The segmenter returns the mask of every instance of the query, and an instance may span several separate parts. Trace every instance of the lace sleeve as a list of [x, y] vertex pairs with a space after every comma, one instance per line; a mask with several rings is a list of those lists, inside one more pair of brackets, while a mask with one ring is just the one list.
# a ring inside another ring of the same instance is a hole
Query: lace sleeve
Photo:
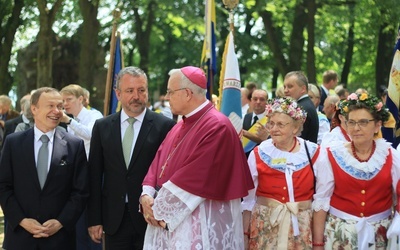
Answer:
[[324, 198], [326, 199], [322, 199], [314, 200], [312, 204], [312, 209], [317, 212], [321, 210], [321, 209], [325, 211], [325, 212], [329, 212], [328, 211], [330, 207], [330, 198]]
[[179, 226], [182, 221], [194, 211], [200, 203], [206, 199], [191, 194], [173, 184], [170, 180], [163, 185], [163, 186], [158, 193], [158, 195], [154, 201], [153, 210], [154, 215], [155, 219], [165, 221], [168, 225], [168, 227], [171, 232]]

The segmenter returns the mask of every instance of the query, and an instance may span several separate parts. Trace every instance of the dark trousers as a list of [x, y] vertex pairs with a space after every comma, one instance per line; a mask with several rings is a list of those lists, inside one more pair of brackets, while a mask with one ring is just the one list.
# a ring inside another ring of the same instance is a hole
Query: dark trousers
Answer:
[[139, 250], [143, 249], [144, 237], [136, 232], [136, 230], [133, 224], [133, 220], [132, 220], [128, 206], [126, 204], [122, 222], [116, 233], [112, 235], [105, 233], [105, 245], [107, 250]]
[[89, 235], [88, 231], [87, 214], [87, 210], [85, 209], [81, 216], [76, 224], [76, 249], [79, 250], [102, 250], [102, 244], [96, 243], [92, 241]]

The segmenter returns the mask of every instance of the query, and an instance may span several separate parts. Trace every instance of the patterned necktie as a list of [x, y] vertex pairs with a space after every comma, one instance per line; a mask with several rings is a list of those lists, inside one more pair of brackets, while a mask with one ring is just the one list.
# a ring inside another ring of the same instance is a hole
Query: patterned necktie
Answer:
[[254, 125], [258, 120], [258, 116], [254, 116], [252, 125]]
[[49, 157], [48, 146], [49, 139], [47, 135], [43, 134], [40, 139], [42, 141], [42, 145], [39, 150], [38, 154], [37, 163], [37, 171], [40, 184], [40, 185], [42, 189], [44, 185], [47, 177], [48, 169], [48, 161]]
[[133, 125], [136, 120], [135, 118], [131, 117], [127, 119], [129, 120], [128, 121], [129, 125], [126, 130], [124, 135], [122, 143], [124, 159], [126, 164], [127, 169], [129, 166], [131, 155], [131, 151], [133, 143], [134, 134], [134, 130]]

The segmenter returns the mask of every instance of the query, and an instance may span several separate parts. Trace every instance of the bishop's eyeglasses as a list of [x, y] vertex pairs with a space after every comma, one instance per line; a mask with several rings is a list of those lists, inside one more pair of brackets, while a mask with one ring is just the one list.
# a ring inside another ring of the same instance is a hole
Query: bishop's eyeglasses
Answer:
[[188, 88], [181, 88], [173, 90], [167, 89], [166, 91], [166, 95], [172, 96], [175, 92], [182, 90], [186, 90]]

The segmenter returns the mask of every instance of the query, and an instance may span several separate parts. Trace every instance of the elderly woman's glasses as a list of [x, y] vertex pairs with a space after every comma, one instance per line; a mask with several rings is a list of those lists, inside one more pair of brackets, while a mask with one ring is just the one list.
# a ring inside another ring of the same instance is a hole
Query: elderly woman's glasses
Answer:
[[282, 123], [280, 122], [276, 123], [272, 122], [268, 122], [266, 125], [267, 129], [271, 129], [275, 126], [279, 129], [284, 129], [286, 125], [287, 126], [289, 123], [290, 125], [290, 122], [286, 123]]
[[370, 123], [368, 122], [375, 121], [374, 119], [360, 119], [359, 121], [351, 120], [346, 121], [346, 125], [349, 127], [354, 128], [357, 124], [361, 127], [365, 127]]

